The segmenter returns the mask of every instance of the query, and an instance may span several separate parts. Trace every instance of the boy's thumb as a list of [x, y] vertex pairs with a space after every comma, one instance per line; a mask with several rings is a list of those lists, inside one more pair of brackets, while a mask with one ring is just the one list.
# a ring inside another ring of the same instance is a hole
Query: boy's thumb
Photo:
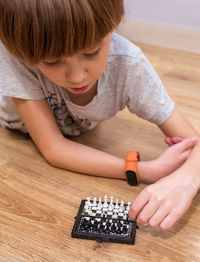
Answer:
[[184, 151], [194, 147], [197, 143], [198, 142], [198, 138], [194, 136], [190, 137], [188, 137], [183, 140], [183, 141], [178, 144], [179, 145], [180, 145], [181, 150]]

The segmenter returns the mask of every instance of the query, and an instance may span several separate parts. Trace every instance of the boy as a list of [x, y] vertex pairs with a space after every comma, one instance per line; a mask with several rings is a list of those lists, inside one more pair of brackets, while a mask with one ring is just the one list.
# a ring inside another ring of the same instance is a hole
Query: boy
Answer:
[[[125, 179], [125, 160], [71, 141], [62, 135], [78, 135], [93, 128], [101, 121], [113, 116], [127, 105], [131, 112], [158, 125], [168, 138], [168, 143], [176, 143], [174, 136], [185, 137], [198, 135], [182, 115], [176, 109], [173, 102], [167, 94], [159, 78], [139, 48], [123, 38], [112, 32], [120, 22], [124, 12], [122, 0], [18, 0], [6, 1], [0, 0], [0, 38], [2, 42], [0, 46], [0, 95], [0, 117], [1, 125], [8, 128], [21, 130], [29, 133], [38, 148], [49, 163], [57, 167], [88, 174]], [[197, 139], [193, 137], [184, 140], [168, 149], [155, 161], [137, 162], [137, 171], [141, 181], [155, 183], [145, 188], [133, 203], [129, 215], [141, 225], [147, 222], [152, 226], [159, 226], [164, 229], [170, 228], [186, 211], [199, 188], [200, 180], [198, 161], [199, 153], [199, 145], [195, 146]], [[195, 147], [185, 164], [181, 166], [185, 161], [194, 146]]]

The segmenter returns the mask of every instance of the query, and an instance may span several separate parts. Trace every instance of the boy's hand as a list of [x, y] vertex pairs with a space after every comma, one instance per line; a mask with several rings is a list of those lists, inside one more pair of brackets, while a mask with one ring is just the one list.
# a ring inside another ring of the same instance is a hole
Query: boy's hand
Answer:
[[198, 140], [196, 137], [189, 137], [184, 139], [183, 139], [178, 142], [176, 143], [178, 144], [174, 144], [165, 150], [155, 161], [159, 169], [159, 166], [164, 168], [163, 169], [162, 172], [167, 174], [168, 175], [172, 173], [178, 168], [186, 161], [194, 146], [197, 144]]
[[170, 146], [171, 146], [180, 142], [183, 141], [183, 138], [179, 137], [166, 137], [165, 139], [165, 143], [169, 145]]
[[157, 164], [157, 169], [153, 174], [153, 180], [157, 171], [161, 172], [160, 179], [155, 183], [146, 187], [139, 195], [133, 203], [129, 213], [130, 218], [136, 220], [139, 225], [143, 225], [146, 223], [153, 227], [160, 225], [161, 229], [168, 229], [186, 212], [190, 205], [193, 198], [198, 190], [196, 183], [194, 181], [195, 179], [192, 174], [185, 172], [183, 173], [179, 167], [186, 161], [192, 149], [196, 144], [198, 140], [196, 137], [188, 137], [177, 144], [170, 147], [157, 159], [153, 162]]
[[131, 206], [129, 213], [130, 218], [137, 221], [138, 225], [143, 225], [146, 223], [153, 227], [160, 226], [160, 228], [165, 230], [170, 228], [188, 209], [190, 205], [193, 198], [197, 192], [198, 188], [194, 181], [195, 180], [192, 174], [186, 172], [182, 173], [179, 168], [175, 173], [160, 180], [153, 184], [146, 187], [138, 196]]
[[[147, 166], [143, 172], [143, 174], [141, 171], [141, 181], [148, 183], [153, 183], [166, 176], [171, 174], [179, 168], [187, 159], [193, 148], [196, 144], [198, 140], [196, 137], [187, 137], [189, 138], [182, 139], [182, 141], [169, 147], [155, 160], [149, 162], [149, 166]], [[139, 171], [139, 166], [140, 164], [138, 161], [138, 169]]]

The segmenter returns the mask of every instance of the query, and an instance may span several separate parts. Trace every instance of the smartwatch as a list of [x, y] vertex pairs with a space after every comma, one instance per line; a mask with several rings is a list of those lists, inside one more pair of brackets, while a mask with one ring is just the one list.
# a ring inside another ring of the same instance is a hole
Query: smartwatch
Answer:
[[139, 183], [139, 178], [137, 172], [137, 161], [141, 160], [140, 159], [140, 157], [139, 152], [135, 151], [129, 151], [126, 157], [126, 167], [125, 171], [127, 179], [128, 184], [132, 186], [137, 186]]

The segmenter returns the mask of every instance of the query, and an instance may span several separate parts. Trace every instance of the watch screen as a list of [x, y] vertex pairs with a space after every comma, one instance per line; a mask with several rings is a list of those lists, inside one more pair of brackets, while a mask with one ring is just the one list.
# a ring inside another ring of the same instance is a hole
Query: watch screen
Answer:
[[136, 174], [134, 171], [129, 170], [127, 171], [126, 172], [127, 180], [130, 185], [136, 185], [134, 186], [138, 185], [138, 182]]

